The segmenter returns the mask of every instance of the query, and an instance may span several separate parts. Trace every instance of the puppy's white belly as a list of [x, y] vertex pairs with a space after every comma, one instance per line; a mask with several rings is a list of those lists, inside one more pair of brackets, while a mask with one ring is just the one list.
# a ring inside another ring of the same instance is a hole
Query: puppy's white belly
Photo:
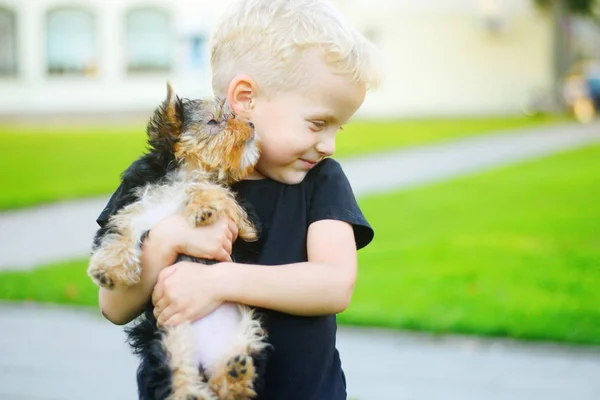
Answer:
[[192, 328], [194, 332], [195, 346], [195, 360], [197, 364], [210, 371], [220, 362], [224, 362], [224, 357], [232, 355], [235, 345], [237, 331], [242, 318], [237, 304], [233, 303], [224, 303], [210, 314], [192, 323]]
[[135, 216], [132, 220], [132, 228], [137, 233], [153, 228], [156, 223], [169, 216], [180, 212], [186, 204], [188, 199], [184, 191], [179, 187], [168, 187], [167, 190], [163, 189], [154, 193], [155, 197], [147, 195], [144, 195], [141, 200], [143, 207], [143, 212]]

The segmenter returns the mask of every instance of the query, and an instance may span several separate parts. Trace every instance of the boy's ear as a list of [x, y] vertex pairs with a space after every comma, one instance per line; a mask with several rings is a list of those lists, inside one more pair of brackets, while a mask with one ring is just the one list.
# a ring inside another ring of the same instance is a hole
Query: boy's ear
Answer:
[[237, 75], [231, 82], [228, 89], [227, 100], [234, 114], [244, 117], [248, 117], [253, 108], [253, 103], [256, 92], [256, 86], [254, 81], [247, 75]]
[[170, 144], [174, 143], [180, 135], [182, 122], [182, 106], [181, 101], [174, 91], [169, 82], [167, 82], [167, 96], [160, 106], [156, 109], [148, 125], [147, 133], [151, 144], [154, 143], [166, 141]]

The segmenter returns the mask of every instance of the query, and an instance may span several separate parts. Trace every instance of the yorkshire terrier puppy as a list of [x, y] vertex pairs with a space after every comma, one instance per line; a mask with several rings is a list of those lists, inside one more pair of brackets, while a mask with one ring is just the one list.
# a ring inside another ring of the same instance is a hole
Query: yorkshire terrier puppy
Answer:
[[[175, 213], [182, 213], [193, 227], [209, 224], [226, 215], [238, 225], [240, 238], [245, 241], [257, 240], [257, 229], [244, 209], [238, 203], [228, 185], [245, 178], [253, 169], [260, 155], [260, 145], [255, 135], [253, 125], [236, 119], [224, 100], [181, 100], [167, 84], [167, 98], [156, 110], [148, 125], [149, 152], [136, 161], [122, 176], [124, 186], [132, 189], [120, 194], [116, 201], [117, 211], [96, 234], [87, 273], [97, 285], [110, 289], [129, 286], [140, 282], [142, 242], [147, 232], [160, 220]], [[258, 376], [256, 361], [261, 361], [267, 346], [266, 335], [258, 319], [250, 308], [242, 304], [225, 303], [209, 315], [194, 322], [181, 324], [176, 327], [157, 327], [151, 303], [133, 327], [126, 330], [134, 352], [142, 358], [138, 373], [139, 398], [147, 400], [227, 400], [250, 399], [256, 396], [255, 386]], [[178, 260], [189, 260], [212, 265], [215, 260], [201, 260], [180, 254]], [[234, 252], [232, 258], [239, 260]]]

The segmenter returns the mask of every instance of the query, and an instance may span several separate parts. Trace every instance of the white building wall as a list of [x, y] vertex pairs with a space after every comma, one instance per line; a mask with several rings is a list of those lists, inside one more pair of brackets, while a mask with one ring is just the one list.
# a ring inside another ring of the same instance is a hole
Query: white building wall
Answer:
[[353, 21], [365, 31], [374, 31], [376, 44], [380, 48], [386, 76], [381, 89], [369, 95], [361, 112], [367, 116], [411, 116], [496, 114], [519, 113], [521, 102], [535, 90], [549, 90], [552, 86], [552, 29], [550, 19], [529, 4], [531, 0], [502, 0], [498, 12], [504, 28], [494, 34], [484, 28], [486, 12], [485, 2], [458, 0], [443, 2], [410, 2], [405, 0], [387, 1], [383, 12], [373, 10], [365, 4], [361, 9], [346, 9]]
[[[185, 71], [183, 40], [187, 34], [195, 30], [205, 33], [207, 40], [211, 25], [219, 11], [212, 1], [189, 2], [184, 0], [156, 1], [124, 0], [120, 1], [0, 0], [0, 5], [13, 10], [17, 13], [19, 72], [15, 77], [0, 77], [0, 114], [36, 114], [78, 112], [138, 111], [151, 109], [164, 98], [166, 80], [170, 81], [178, 93], [187, 97], [197, 97], [210, 93], [209, 62], [203, 70]], [[46, 12], [54, 7], [72, 5], [93, 11], [96, 16], [97, 27], [96, 36], [99, 62], [96, 76], [51, 76], [46, 73], [45, 22]], [[170, 72], [129, 74], [126, 70], [125, 53], [125, 15], [128, 10], [139, 5], [145, 6], [154, 5], [170, 12], [175, 22], [176, 45], [174, 49], [174, 67]], [[229, 0], [220, 0], [220, 7]]]
[[[210, 94], [210, 81], [208, 60], [204, 69], [191, 71], [185, 68], [185, 36], [197, 30], [208, 35], [214, 21], [222, 9], [230, 0], [211, 1], [161, 0], [148, 1], [136, 0], [0, 0], [0, 6], [7, 6], [17, 13], [19, 73], [16, 77], [0, 77], [0, 114], [133, 111], [150, 110], [164, 97], [166, 79], [170, 80], [179, 94], [189, 98]], [[530, 6], [531, 0], [487, 0], [491, 4], [502, 5], [498, 14], [507, 25], [498, 35], [486, 32], [481, 25], [486, 12], [486, 0], [443, 0], [418, 2], [411, 0], [336, 0], [337, 4], [359, 29], [374, 35], [375, 42], [382, 52], [385, 78], [379, 91], [370, 93], [361, 111], [362, 116], [404, 117], [430, 115], [483, 114], [517, 113], [522, 100], [534, 89], [548, 89], [551, 84], [552, 37], [549, 19]], [[94, 11], [97, 19], [98, 71], [94, 77], [72, 76], [49, 76], [46, 72], [44, 22], [47, 9], [65, 5], [78, 5]], [[176, 41], [173, 70], [167, 73], [128, 74], [125, 63], [125, 12], [138, 5], [154, 5], [168, 10], [174, 16]]]

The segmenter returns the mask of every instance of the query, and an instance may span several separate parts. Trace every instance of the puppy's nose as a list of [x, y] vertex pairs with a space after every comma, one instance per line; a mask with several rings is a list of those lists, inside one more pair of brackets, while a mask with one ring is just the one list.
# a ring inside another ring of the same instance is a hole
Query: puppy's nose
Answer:
[[255, 128], [254, 124], [252, 122], [248, 122], [249, 127], [253, 129]]

